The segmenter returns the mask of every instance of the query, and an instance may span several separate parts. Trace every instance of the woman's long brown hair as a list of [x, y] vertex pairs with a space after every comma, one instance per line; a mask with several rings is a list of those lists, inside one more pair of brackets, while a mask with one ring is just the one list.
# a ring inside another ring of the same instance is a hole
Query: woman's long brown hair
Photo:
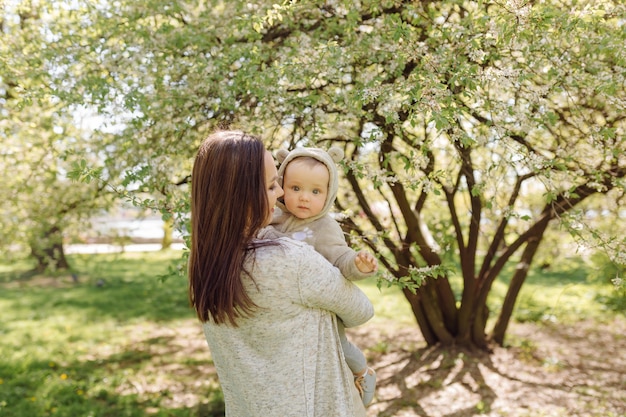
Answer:
[[195, 308], [198, 318], [203, 322], [211, 320], [218, 324], [227, 323], [236, 326], [236, 318], [250, 315], [256, 307], [246, 291], [242, 279], [245, 258], [255, 247], [254, 238], [266, 220], [269, 211], [266, 187], [264, 162], [265, 150], [263, 143], [257, 138], [239, 131], [220, 131], [209, 136], [200, 147], [195, 160], [192, 172], [191, 209], [191, 248], [189, 262], [189, 297], [191, 305]]

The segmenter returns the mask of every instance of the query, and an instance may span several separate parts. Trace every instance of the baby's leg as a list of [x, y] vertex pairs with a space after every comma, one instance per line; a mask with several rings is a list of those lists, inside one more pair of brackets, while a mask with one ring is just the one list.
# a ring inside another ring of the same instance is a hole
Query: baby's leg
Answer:
[[359, 348], [349, 341], [346, 336], [344, 326], [341, 320], [337, 320], [337, 325], [339, 337], [346, 361], [349, 367], [355, 375], [361, 375], [366, 370], [367, 366], [366, 358]]
[[353, 373], [355, 378], [355, 385], [361, 396], [362, 401], [365, 406], [369, 405], [375, 395], [376, 381], [376, 375], [375, 371], [367, 366], [366, 359], [362, 352], [353, 344], [347, 340], [344, 327], [342, 321], [338, 320], [337, 325], [340, 342], [345, 356], [346, 362]]

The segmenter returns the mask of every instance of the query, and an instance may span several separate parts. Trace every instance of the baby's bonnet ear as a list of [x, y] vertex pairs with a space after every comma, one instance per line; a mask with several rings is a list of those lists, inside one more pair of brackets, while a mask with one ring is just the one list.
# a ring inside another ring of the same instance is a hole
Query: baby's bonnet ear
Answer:
[[340, 148], [335, 146], [332, 146], [328, 151], [328, 153], [331, 157], [334, 162], [339, 162], [343, 159], [344, 155], [344, 151]]
[[281, 149], [276, 152], [276, 158], [280, 164], [281, 163], [282, 163], [288, 155], [289, 153], [289, 151], [284, 149]]

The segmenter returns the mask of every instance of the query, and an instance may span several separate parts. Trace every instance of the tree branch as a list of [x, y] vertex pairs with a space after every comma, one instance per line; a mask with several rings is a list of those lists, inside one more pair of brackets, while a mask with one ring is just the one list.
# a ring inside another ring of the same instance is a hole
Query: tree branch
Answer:
[[[491, 264], [497, 252], [497, 250], [504, 241], [506, 227], [508, 224], [508, 216], [503, 216], [498, 226], [491, 243], [483, 260], [481, 269], [478, 275], [479, 282], [484, 280]], [[513, 207], [515, 202], [518, 198], [522, 183], [528, 179], [536, 176], [536, 173], [529, 173], [518, 177], [517, 176], [516, 182], [510, 195], [508, 200], [507, 207]]]

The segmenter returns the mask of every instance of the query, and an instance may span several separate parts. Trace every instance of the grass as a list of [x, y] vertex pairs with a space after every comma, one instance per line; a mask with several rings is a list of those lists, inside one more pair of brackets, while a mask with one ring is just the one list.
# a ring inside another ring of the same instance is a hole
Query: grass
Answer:
[[[144, 417], [223, 416], [223, 400], [201, 329], [188, 305], [186, 279], [175, 275], [164, 281], [158, 278], [174, 268], [181, 252], [160, 252], [88, 255], [70, 255], [70, 259], [77, 282], [69, 275], [47, 276], [28, 273], [32, 265], [24, 259], [0, 264], [0, 410], [2, 417], [77, 416], [102, 417]], [[607, 315], [610, 304], [598, 301], [616, 300], [609, 285], [586, 282], [586, 264], [572, 261], [546, 271], [532, 271], [521, 293], [515, 315], [518, 320], [573, 320], [577, 317], [601, 318]], [[396, 287], [378, 289], [374, 278], [358, 283], [374, 303], [376, 311], [375, 323], [384, 325], [391, 329], [416, 325], [407, 302]], [[489, 304], [494, 312], [505, 291], [507, 282], [497, 281]]]
[[[581, 319], [590, 319], [602, 321], [610, 317], [616, 311], [624, 311], [626, 307], [626, 299], [623, 292], [608, 283], [589, 279], [589, 274], [591, 267], [579, 258], [564, 258], [547, 269], [531, 268], [518, 298], [514, 312], [514, 318], [519, 322], [529, 321], [534, 322], [545, 321], [569, 324], [575, 323]], [[506, 278], [496, 282], [490, 296], [490, 308], [494, 316], [499, 312], [499, 306], [507, 290], [509, 282]], [[504, 277], [510, 276], [511, 272], [505, 271]]]
[[[157, 252], [148, 254], [74, 255], [70, 259], [78, 279], [76, 284], [70, 276], [45, 277], [24, 273], [25, 263], [18, 263], [14, 269], [4, 265], [0, 271], [0, 308], [3, 320], [0, 324], [0, 415], [7, 417], [60, 416], [197, 416], [198, 410], [185, 405], [162, 407], [173, 396], [169, 388], [181, 385], [176, 374], [164, 369], [189, 368], [196, 362], [210, 364], [208, 352], [204, 358], [181, 355], [167, 350], [174, 338], [180, 337], [181, 351], [186, 347], [184, 337], [176, 334], [177, 328], [196, 318], [187, 303], [186, 282], [183, 277], [171, 277], [163, 282], [157, 277], [167, 273], [173, 262], [181, 257], [179, 252]], [[206, 398], [213, 398], [217, 414], [221, 401], [218, 384], [208, 375], [204, 385]], [[205, 415], [211, 415], [211, 407], [204, 403]], [[187, 376], [200, 379], [204, 376], [197, 373]], [[202, 338], [199, 327], [194, 339]]]

